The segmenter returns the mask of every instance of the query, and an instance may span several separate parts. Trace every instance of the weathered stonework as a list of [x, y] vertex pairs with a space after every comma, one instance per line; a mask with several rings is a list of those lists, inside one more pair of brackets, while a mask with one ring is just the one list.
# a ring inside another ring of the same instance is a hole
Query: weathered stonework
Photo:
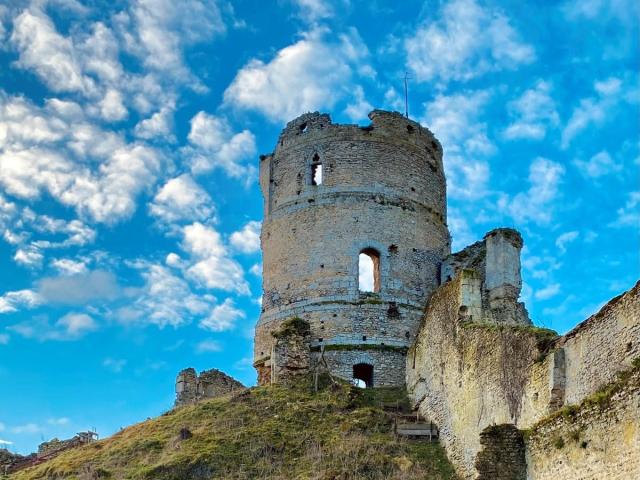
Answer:
[[217, 369], [213, 369], [201, 372], [199, 377], [194, 368], [188, 368], [181, 371], [176, 378], [176, 397], [175, 406], [180, 406], [195, 403], [203, 399], [213, 398], [246, 388], [241, 383]]
[[[423, 415], [437, 423], [440, 429], [440, 438], [459, 473], [465, 478], [477, 478], [476, 461], [481, 448], [481, 431], [495, 424], [511, 424], [520, 429], [529, 428], [546, 416], [564, 406], [578, 403], [604, 385], [616, 379], [616, 374], [630, 368], [633, 360], [640, 356], [634, 346], [640, 344], [640, 284], [603, 307], [600, 311], [567, 334], [554, 340], [544, 331], [532, 327], [476, 321], [463, 314], [478, 308], [476, 294], [480, 275], [474, 270], [458, 269], [457, 275], [434, 292], [427, 308], [424, 321], [414, 347], [410, 349], [407, 360], [407, 387], [415, 404]], [[606, 472], [600, 470], [601, 478], [606, 478]]]
[[481, 449], [477, 456], [475, 466], [478, 473], [477, 480], [525, 480], [526, 474], [525, 445], [522, 432], [512, 425], [496, 425], [488, 427], [480, 434]]
[[[340, 346], [344, 349], [325, 355], [333, 374], [352, 379], [354, 360], [373, 362], [375, 385], [402, 385], [404, 377], [403, 355], [396, 350], [380, 349], [364, 358], [357, 349], [350, 355], [344, 347], [381, 346], [408, 348], [415, 337], [426, 300], [439, 283], [439, 264], [449, 252], [450, 239], [446, 223], [446, 190], [440, 144], [427, 129], [397, 113], [375, 111], [370, 114], [372, 124], [366, 127], [333, 124], [328, 116], [317, 113], [306, 114], [290, 122], [283, 131], [273, 154], [261, 157], [260, 182], [264, 198], [264, 220], [261, 238], [263, 255], [263, 310], [256, 329], [254, 356], [260, 384], [269, 383], [273, 334], [286, 319], [300, 317], [309, 323], [311, 348]], [[379, 292], [364, 294], [358, 289], [358, 256], [363, 249], [373, 249], [379, 256]], [[322, 164], [322, 184], [314, 185], [312, 180], [314, 165]]]
[[527, 464], [527, 479], [534, 480], [579, 479], [584, 480], [623, 480], [640, 478], [640, 371], [636, 371], [626, 385], [609, 399], [584, 406], [577, 410], [558, 415], [536, 427], [526, 436]]
[[273, 333], [275, 340], [273, 351], [271, 364], [272, 368], [272, 382], [286, 385], [295, 383], [310, 372], [311, 361], [310, 340], [310, 326], [307, 322], [299, 318], [293, 318], [281, 324], [280, 329]]

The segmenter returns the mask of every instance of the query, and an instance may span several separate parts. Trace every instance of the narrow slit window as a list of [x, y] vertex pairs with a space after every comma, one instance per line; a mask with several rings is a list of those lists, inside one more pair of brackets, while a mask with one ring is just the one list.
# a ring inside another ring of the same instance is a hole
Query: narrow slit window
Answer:
[[380, 255], [375, 249], [368, 248], [361, 251], [359, 255], [359, 290], [362, 292], [380, 292]]
[[311, 185], [317, 186], [323, 184], [323, 166], [321, 161], [317, 153], [316, 153], [313, 158], [311, 166], [311, 173], [310, 177], [311, 181]]

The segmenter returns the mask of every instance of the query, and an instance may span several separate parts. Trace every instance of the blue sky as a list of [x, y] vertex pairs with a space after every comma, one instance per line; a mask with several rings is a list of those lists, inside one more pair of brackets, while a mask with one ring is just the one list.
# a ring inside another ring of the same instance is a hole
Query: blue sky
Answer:
[[185, 367], [220, 368], [250, 385], [256, 381], [251, 365], [252, 329], [259, 315], [261, 295], [259, 237], [262, 206], [256, 171], [259, 153], [271, 152], [283, 123], [306, 111], [325, 110], [338, 122], [365, 123], [371, 108], [404, 110], [402, 76], [409, 71], [409, 114], [433, 131], [444, 145], [449, 197], [449, 220], [454, 249], [462, 248], [496, 226], [513, 226], [523, 233], [523, 298], [535, 323], [564, 332], [594, 312], [610, 298], [631, 287], [638, 277], [639, 169], [638, 9], [632, 0], [541, 2], [298, 0], [261, 1], [183, 0], [78, 1], [74, 0], [10, 0], [0, 5], [0, 445], [26, 454], [42, 440], [95, 427], [104, 436], [171, 407], [176, 372]]

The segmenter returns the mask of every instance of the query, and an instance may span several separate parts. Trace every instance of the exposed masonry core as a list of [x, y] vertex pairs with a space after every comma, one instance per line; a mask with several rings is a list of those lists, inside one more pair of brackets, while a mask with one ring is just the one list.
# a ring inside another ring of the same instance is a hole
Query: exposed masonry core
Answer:
[[[416, 334], [426, 300], [439, 283], [439, 265], [450, 252], [450, 238], [446, 223], [446, 188], [442, 162], [442, 148], [430, 131], [397, 113], [375, 110], [369, 116], [372, 123], [367, 126], [333, 124], [327, 114], [308, 113], [290, 122], [280, 136], [274, 153], [260, 158], [260, 183], [264, 198], [264, 219], [261, 237], [263, 256], [263, 308], [256, 330], [254, 360], [261, 384], [269, 383], [274, 342], [272, 334], [287, 319], [299, 317], [307, 321], [311, 329], [312, 369], [320, 354], [320, 345], [324, 346], [323, 360], [333, 374], [349, 380], [354, 378], [356, 364], [371, 366], [371, 375], [361, 375], [358, 366], [358, 378], [371, 386], [403, 385], [406, 351]], [[359, 280], [361, 252], [371, 261], [371, 291], [361, 291]]]

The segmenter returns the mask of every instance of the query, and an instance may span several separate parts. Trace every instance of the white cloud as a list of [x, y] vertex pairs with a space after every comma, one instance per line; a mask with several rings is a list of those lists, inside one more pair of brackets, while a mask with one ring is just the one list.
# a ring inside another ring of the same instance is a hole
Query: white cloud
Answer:
[[219, 332], [229, 330], [234, 327], [237, 320], [246, 318], [245, 312], [235, 307], [233, 300], [227, 298], [222, 304], [215, 307], [210, 316], [200, 322], [200, 327], [208, 331]]
[[121, 323], [135, 323], [156, 325], [162, 328], [168, 326], [177, 327], [189, 323], [194, 315], [203, 315], [211, 310], [215, 299], [211, 296], [206, 294], [194, 294], [186, 281], [163, 266], [140, 261], [133, 266], [141, 271], [145, 284], [135, 299], [126, 306], [119, 309], [114, 313], [114, 318]]
[[210, 340], [204, 340], [200, 342], [196, 345], [196, 353], [203, 353], [220, 352], [223, 348], [221, 343], [217, 341], [209, 339]]
[[485, 91], [459, 93], [451, 96], [438, 95], [432, 102], [425, 105], [425, 114], [420, 121], [433, 132], [443, 145], [444, 155], [444, 163], [448, 184], [448, 193], [453, 198], [461, 198], [472, 199], [479, 198], [486, 194], [488, 180], [490, 175], [489, 166], [484, 157], [494, 152], [495, 148], [487, 135], [487, 125], [479, 120], [482, 110], [489, 98], [489, 93]]
[[129, 12], [120, 12], [118, 19], [122, 33], [128, 49], [140, 58], [146, 67], [182, 79], [194, 80], [184, 63], [183, 52], [184, 47], [209, 40], [216, 36], [224, 33], [226, 29], [216, 0], [184, 0], [178, 3], [171, 0], [133, 0], [130, 6]]
[[253, 59], [240, 70], [224, 95], [226, 104], [237, 108], [257, 110], [273, 121], [286, 121], [308, 111], [332, 108], [339, 99], [350, 96], [354, 89], [352, 78], [355, 71], [367, 76], [375, 75], [365, 61], [368, 55], [368, 50], [355, 29], [338, 35], [336, 41], [326, 41], [328, 31], [316, 29], [303, 35], [301, 40], [280, 50], [270, 62], [266, 63], [261, 60]]
[[574, 110], [562, 133], [561, 140], [561, 148], [567, 149], [576, 136], [592, 125], [597, 126], [604, 124], [608, 119], [612, 119], [615, 107], [622, 101], [633, 102], [638, 100], [626, 90], [634, 91], [634, 87], [630, 87], [623, 83], [621, 79], [615, 77], [611, 77], [603, 81], [596, 81], [593, 86], [597, 96], [582, 99]]
[[478, 239], [474, 235], [467, 219], [467, 215], [463, 214], [458, 208], [449, 208], [447, 214], [447, 223], [451, 233], [452, 245], [452, 251], [458, 251], [473, 243]]
[[36, 247], [29, 247], [17, 250], [13, 258], [15, 262], [26, 267], [30, 268], [34, 268], [38, 267], [42, 264], [43, 256]]
[[31, 309], [36, 307], [43, 303], [43, 298], [37, 293], [31, 290], [24, 289], [26, 290], [13, 291], [7, 292], [0, 297], [0, 313], [9, 313], [18, 311], [21, 309]]
[[626, 227], [630, 227], [637, 228], [640, 224], [640, 191], [635, 191], [628, 193], [626, 202], [624, 206], [616, 210], [616, 219], [608, 225], [617, 228]]
[[183, 228], [184, 235], [183, 248], [191, 255], [193, 262], [186, 272], [188, 276], [207, 288], [236, 292], [245, 295], [249, 294], [249, 287], [244, 277], [244, 271], [238, 263], [229, 257], [220, 235], [217, 231], [200, 223], [195, 223]]
[[87, 265], [85, 260], [75, 260], [64, 258], [58, 259], [53, 259], [50, 264], [54, 268], [64, 275], [81, 275], [87, 273]]
[[114, 373], [119, 373], [123, 370], [127, 363], [126, 359], [116, 359], [108, 357], [103, 360], [102, 365], [108, 370]]
[[0, 440], [0, 445], [6, 445], [4, 446], [13, 445], [13, 442], [7, 440], [1, 439]]
[[230, 237], [230, 241], [231, 245], [241, 252], [248, 254], [258, 252], [260, 249], [260, 238], [261, 222], [257, 221], [250, 221], [240, 230], [233, 233]]
[[554, 204], [560, 192], [559, 186], [563, 178], [565, 171], [564, 167], [560, 164], [544, 158], [538, 157], [530, 165], [528, 178], [530, 186], [528, 191], [519, 193], [510, 200], [506, 195], [499, 199], [498, 206], [517, 221], [525, 223], [530, 221], [539, 224], [548, 224], [552, 217]]
[[516, 139], [526, 139], [539, 140], [545, 137], [548, 128], [557, 126], [559, 123], [559, 116], [556, 110], [555, 102], [550, 95], [551, 91], [551, 84], [542, 80], [537, 82], [535, 87], [526, 91], [517, 99], [509, 103], [507, 106], [512, 122], [504, 131], [504, 137], [511, 140]]
[[40, 341], [68, 341], [77, 340], [98, 329], [98, 325], [96, 321], [88, 315], [81, 313], [70, 312], [59, 319], [52, 325], [45, 316], [37, 316], [31, 319], [9, 326], [8, 330], [12, 331], [26, 338], [33, 339]]
[[353, 103], [350, 103], [345, 109], [345, 113], [351, 120], [356, 121], [366, 119], [368, 118], [368, 114], [375, 108], [365, 99], [364, 92], [362, 87], [358, 85], [355, 89], [354, 94], [355, 97]]
[[212, 199], [206, 191], [195, 182], [191, 176], [186, 173], [181, 176], [168, 180], [158, 191], [149, 207], [150, 214], [169, 224], [180, 221], [209, 221], [213, 220], [215, 210]]
[[175, 141], [175, 137], [172, 132], [174, 125], [173, 119], [174, 109], [173, 105], [164, 106], [150, 117], [139, 122], [135, 128], [135, 135], [140, 138], [147, 139], [151, 139], [159, 137], [170, 142]]
[[[9, 343], [10, 337], [8, 334], [0, 334], [0, 345], [6, 345]], [[0, 431], [2, 431], [2, 428], [0, 428]], [[0, 425], [1, 427], [1, 423]]]
[[67, 417], [61, 417], [57, 418], [51, 418], [47, 420], [47, 423], [51, 425], [60, 426], [67, 425], [70, 423], [70, 419]]
[[542, 300], [546, 300], [555, 296], [560, 292], [560, 284], [551, 284], [542, 289], [536, 291], [534, 295], [535, 299]]
[[50, 19], [38, 9], [31, 10], [27, 9], [14, 19], [14, 28], [11, 37], [11, 41], [21, 54], [16, 64], [22, 68], [33, 69], [52, 91], [77, 91], [88, 93], [94, 90], [95, 86], [93, 81], [83, 75], [82, 68], [77, 58], [71, 40], [59, 34]]
[[101, 116], [105, 119], [111, 121], [117, 121], [122, 120], [128, 116], [128, 112], [123, 103], [122, 95], [117, 89], [109, 88], [99, 105]]
[[102, 270], [95, 270], [87, 273], [54, 277], [46, 277], [39, 280], [37, 284], [37, 290], [39, 295], [48, 302], [66, 305], [84, 305], [90, 302], [105, 301], [111, 301], [116, 299], [122, 295], [122, 291], [114, 274], [110, 272]]
[[473, 0], [454, 0], [445, 4], [439, 13], [439, 18], [435, 21], [428, 19], [419, 26], [413, 35], [405, 39], [405, 46], [408, 66], [415, 75], [418, 81], [436, 81], [441, 86], [452, 80], [460, 80], [465, 81], [491, 71], [514, 69], [520, 65], [530, 63], [536, 59], [533, 47], [521, 41], [518, 33], [511, 25], [508, 18], [500, 11], [483, 8]]
[[579, 235], [579, 231], [570, 231], [562, 234], [557, 237], [555, 244], [558, 249], [560, 254], [566, 253], [566, 245], [576, 240]]
[[238, 133], [234, 133], [226, 119], [199, 111], [191, 120], [191, 127], [188, 137], [191, 146], [184, 149], [185, 154], [189, 159], [193, 172], [197, 174], [207, 172], [217, 168], [221, 169], [230, 176], [236, 178], [244, 178], [246, 183], [250, 183], [255, 175], [255, 166], [242, 162], [256, 155], [255, 136], [248, 129]]
[[591, 157], [588, 161], [584, 161], [577, 159], [573, 162], [575, 165], [585, 177], [596, 178], [612, 173], [614, 173], [622, 170], [622, 165], [615, 162], [614, 160], [606, 150], [603, 150]]
[[[297, 6], [301, 17], [307, 21], [312, 22], [332, 17], [335, 13], [333, 6], [329, 0], [291, 0], [293, 4]], [[342, 3], [348, 3], [348, 0], [347, 0]]]
[[262, 275], [262, 264], [256, 263], [250, 269], [250, 273], [258, 277], [261, 277]]
[[38, 107], [19, 97], [7, 97], [0, 95], [0, 184], [9, 193], [23, 199], [33, 200], [46, 192], [63, 205], [74, 207], [79, 214], [86, 215], [99, 222], [114, 223], [131, 215], [135, 210], [137, 196], [153, 184], [165, 165], [165, 160], [158, 150], [139, 143], [126, 144], [122, 135], [106, 132], [89, 123], [83, 118], [68, 118], [69, 105], [62, 105], [58, 102], [49, 102], [43, 107]]

